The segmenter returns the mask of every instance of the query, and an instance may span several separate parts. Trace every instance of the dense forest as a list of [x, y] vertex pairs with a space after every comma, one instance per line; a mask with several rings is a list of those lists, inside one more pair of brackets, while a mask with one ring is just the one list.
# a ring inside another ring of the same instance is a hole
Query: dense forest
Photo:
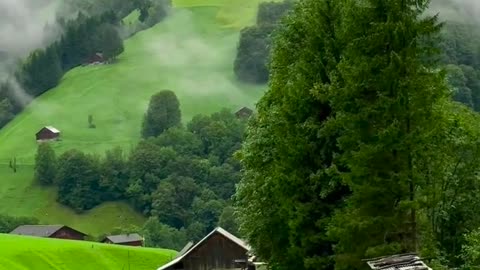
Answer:
[[[139, 211], [151, 219], [145, 224], [147, 244], [152, 246], [180, 248], [189, 240], [198, 240], [219, 224], [236, 234], [237, 228], [231, 205], [231, 198], [235, 191], [235, 184], [240, 180], [240, 163], [231, 156], [241, 147], [246, 123], [227, 110], [223, 110], [209, 116], [197, 115], [183, 127], [181, 123], [179, 103], [173, 91], [165, 90], [153, 96], [145, 116], [142, 132], [145, 138], [130, 153], [124, 153], [119, 147], [106, 152], [104, 156], [92, 155], [73, 149], [57, 156], [48, 142], [38, 145], [35, 169], [35, 178], [41, 185], [54, 185], [58, 187], [57, 201], [79, 212], [91, 209], [103, 202], [121, 200], [127, 200]], [[174, 238], [173, 244], [165, 245], [165, 239], [180, 234], [181, 238]], [[120, 231], [127, 231], [132, 228], [124, 228]], [[163, 113], [155, 111], [165, 109]]]
[[[476, 59], [479, 51], [473, 28], [440, 22], [439, 17], [426, 14], [429, 1], [370, 0], [366, 1], [306, 0], [298, 3], [273, 37], [269, 89], [257, 105], [257, 111], [247, 129], [247, 136], [239, 156], [244, 170], [235, 196], [241, 231], [259, 256], [270, 263], [273, 269], [369, 269], [363, 259], [408, 252], [418, 252], [433, 269], [475, 269], [479, 267], [479, 222], [474, 207], [479, 204], [480, 118], [474, 111], [477, 95]], [[452, 101], [452, 96], [466, 104]]]

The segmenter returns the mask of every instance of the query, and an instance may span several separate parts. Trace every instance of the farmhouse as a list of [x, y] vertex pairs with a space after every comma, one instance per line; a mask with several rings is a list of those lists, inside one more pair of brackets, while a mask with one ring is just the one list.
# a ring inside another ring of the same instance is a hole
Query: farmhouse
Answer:
[[253, 114], [253, 110], [247, 107], [243, 107], [235, 113], [236, 117], [240, 119], [247, 119]]
[[101, 242], [104, 243], [113, 244], [131, 246], [143, 246], [144, 239], [140, 235], [135, 233], [136, 234], [132, 234], [116, 235], [108, 236]]
[[192, 242], [187, 244], [177, 256], [176, 258], [169, 263], [157, 269], [158, 270], [176, 270], [180, 269], [189, 270], [231, 269], [255, 269], [255, 265], [249, 259], [250, 248], [245, 242], [223, 229], [223, 228], [218, 227], [210, 233], [196, 244], [194, 246]]
[[104, 53], [100, 53], [98, 52], [96, 53], [90, 57], [89, 56], [88, 63], [89, 64], [96, 64], [105, 62], [105, 60], [103, 54]]
[[382, 257], [366, 260], [368, 264], [372, 270], [386, 270], [390, 269], [401, 270], [433, 270], [425, 264], [416, 254], [411, 253], [409, 254], [402, 254]]
[[61, 134], [59, 130], [51, 126], [46, 126], [36, 133], [36, 139], [37, 141], [41, 141], [58, 140]]
[[63, 225], [22, 225], [13, 230], [10, 234], [11, 234], [40, 237], [49, 238], [53, 238], [75, 240], [83, 240], [87, 235], [70, 227]]

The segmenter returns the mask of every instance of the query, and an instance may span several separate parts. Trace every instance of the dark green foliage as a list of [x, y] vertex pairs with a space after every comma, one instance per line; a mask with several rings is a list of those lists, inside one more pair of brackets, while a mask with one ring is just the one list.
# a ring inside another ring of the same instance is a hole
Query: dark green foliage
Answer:
[[153, 204], [152, 215], [157, 216], [161, 222], [177, 228], [185, 227], [192, 219], [190, 208], [195, 198], [198, 194], [200, 189], [198, 185], [196, 184], [194, 179], [187, 177], [171, 175], [167, 178], [162, 180], [159, 184], [157, 190], [152, 195]]
[[77, 211], [89, 210], [97, 205], [101, 202], [101, 195], [99, 186], [100, 176], [99, 160], [96, 157], [87, 155], [77, 150], [71, 150], [62, 154], [58, 160], [58, 173], [56, 178], [56, 182], [58, 186], [58, 195], [57, 200], [61, 203], [70, 207]]
[[432, 61], [423, 61], [435, 52], [434, 48], [420, 44], [417, 40], [427, 40], [438, 35], [440, 28], [435, 17], [420, 17], [427, 7], [428, 1], [400, 1], [371, 0], [369, 8], [355, 3], [345, 10], [345, 31], [351, 39], [343, 54], [334, 86], [326, 93], [335, 114], [324, 127], [328, 131], [341, 134], [337, 141], [342, 154], [335, 161], [336, 167], [341, 166], [348, 168], [341, 176], [342, 182], [346, 183], [353, 194], [348, 198], [346, 208], [337, 212], [329, 229], [329, 234], [336, 242], [336, 269], [363, 269], [362, 258], [402, 252], [416, 252], [427, 245], [419, 240], [427, 234], [420, 233], [421, 221], [419, 216], [423, 209], [423, 192], [429, 192], [430, 185], [423, 177], [424, 170], [418, 169], [420, 162], [436, 160], [429, 150], [429, 143], [434, 137], [438, 117], [435, 106], [441, 103], [447, 92], [442, 73], [435, 71], [439, 65]]
[[201, 139], [203, 146], [203, 155], [219, 158], [219, 162], [222, 163], [232, 156], [235, 151], [240, 148], [244, 135], [245, 124], [237, 119], [234, 114], [227, 110], [222, 110], [222, 111], [215, 113], [210, 116], [200, 115], [195, 116], [187, 125], [187, 129]]
[[0, 233], [3, 233], [7, 234], [14, 230], [16, 228], [21, 225], [36, 225], [40, 222], [35, 218], [27, 217], [16, 217], [5, 215], [0, 215]]
[[457, 79], [457, 82], [450, 82], [454, 88], [453, 93], [453, 98], [457, 101], [461, 102], [477, 111], [480, 111], [480, 76], [478, 71], [480, 67], [480, 46], [478, 45], [480, 41], [480, 32], [475, 24], [464, 24], [451, 22], [447, 22], [443, 32], [443, 38], [440, 45], [443, 50], [443, 55], [442, 62], [448, 65], [447, 71], [451, 72], [448, 77]]
[[[171, 6], [171, 0], [156, 0], [149, 6], [148, 11], [148, 17], [143, 20], [146, 24], [148, 28], [149, 27], [153, 26], [164, 19], [166, 17]], [[141, 13], [140, 17], [144, 17], [145, 15], [143, 9], [140, 9]]]
[[167, 225], [160, 223], [157, 218], [149, 218], [142, 228], [142, 233], [145, 239], [145, 246], [148, 247], [165, 248], [180, 251], [183, 247], [188, 241], [185, 229], [178, 230]]
[[35, 162], [34, 175], [35, 180], [44, 185], [48, 185], [53, 184], [57, 173], [57, 162], [54, 150], [52, 148], [49, 143], [40, 143], [37, 149], [37, 153], [35, 158]]
[[127, 160], [121, 148], [117, 148], [106, 152], [105, 157], [101, 163], [100, 172], [101, 175], [100, 179], [99, 186], [102, 191], [102, 201], [113, 201], [125, 198], [125, 191], [128, 186], [129, 175], [128, 166]]
[[30, 55], [22, 67], [21, 73], [19, 76], [22, 83], [26, 88], [28, 93], [34, 96], [40, 95], [49, 89], [55, 87], [59, 82], [63, 74], [57, 46], [55, 44], [44, 50], [37, 50]]
[[270, 36], [273, 32], [274, 26], [270, 25], [263, 25], [259, 26], [254, 26], [246, 28], [241, 31], [240, 39], [237, 51], [237, 56], [234, 63], [234, 71], [238, 79], [245, 82], [261, 84], [267, 82], [269, 77], [269, 72], [267, 68], [267, 61], [270, 50], [269, 49], [271, 42]]
[[283, 2], [264, 2], [259, 5], [258, 9], [257, 18], [256, 22], [258, 26], [268, 24], [277, 24], [288, 11], [292, 9], [294, 5], [294, 1], [290, 0], [286, 0]]
[[348, 193], [340, 184], [334, 170], [329, 169], [338, 150], [336, 146], [336, 134], [329, 134], [322, 131], [325, 120], [332, 116], [330, 106], [321, 96], [325, 90], [322, 86], [330, 84], [344, 46], [341, 32], [333, 31], [340, 28], [342, 1], [332, 0], [307, 0], [300, 3], [286, 20], [275, 41], [272, 55], [270, 88], [257, 105], [257, 115], [252, 117], [247, 133], [247, 139], [239, 156], [245, 169], [235, 196], [238, 208], [241, 232], [258, 255], [277, 269], [333, 269], [333, 242], [329, 240], [326, 234], [330, 217], [335, 209], [340, 207], [342, 198]]
[[98, 38], [97, 42], [98, 42], [97, 48], [99, 48], [99, 51], [103, 53], [103, 57], [108, 60], [113, 60], [120, 54], [124, 51], [123, 41], [120, 37], [118, 32], [113, 25], [109, 24], [102, 24], [97, 31], [96, 39]]
[[219, 218], [218, 225], [226, 230], [231, 233], [238, 236], [239, 234], [238, 221], [235, 215], [235, 208], [231, 206], [226, 206], [223, 210]]
[[150, 101], [149, 106], [144, 118], [142, 129], [142, 136], [145, 138], [151, 137], [155, 137], [159, 135], [166, 130], [172, 127], [179, 126], [181, 123], [181, 116], [180, 105], [178, 100], [174, 92], [169, 90], [164, 90], [152, 96]]
[[269, 77], [269, 72], [267, 66], [268, 58], [270, 53], [271, 41], [271, 36], [281, 19], [293, 6], [293, 1], [288, 0], [280, 3], [276, 2], [268, 2], [260, 4], [257, 19], [257, 25], [242, 29], [237, 50], [237, 55], [234, 64], [234, 72], [239, 80], [250, 83], [262, 84], [267, 82]]

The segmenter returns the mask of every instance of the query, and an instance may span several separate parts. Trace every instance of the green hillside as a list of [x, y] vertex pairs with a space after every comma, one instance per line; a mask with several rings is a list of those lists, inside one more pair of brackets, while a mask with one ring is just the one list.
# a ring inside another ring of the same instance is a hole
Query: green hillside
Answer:
[[159, 249], [137, 248], [100, 244], [89, 242], [38, 238], [8, 235], [0, 235], [0, 252], [3, 254], [0, 257], [0, 270], [29, 270], [33, 269], [38, 270], [78, 270], [91, 269], [114, 270], [122, 269], [143, 270], [150, 270], [155, 269], [169, 261], [175, 255], [175, 251]]
[[[172, 14], [163, 22], [152, 28], [137, 34], [125, 42], [125, 51], [119, 58], [116, 64], [76, 68], [65, 75], [59, 86], [36, 99], [19, 115], [0, 132], [0, 212], [17, 215], [37, 216], [44, 223], [62, 223], [73, 226], [93, 234], [99, 234], [110, 230], [114, 227], [132, 223], [139, 225], [145, 220], [125, 204], [113, 203], [101, 206], [81, 216], [55, 203], [55, 191], [32, 184], [34, 158], [36, 150], [35, 134], [42, 126], [51, 125], [62, 131], [62, 141], [53, 145], [58, 154], [73, 147], [88, 152], [101, 153], [116, 146], [121, 146], [127, 151], [137, 143], [140, 138], [141, 121], [150, 96], [163, 89], [173, 89], [179, 97], [184, 121], [199, 113], [210, 113], [225, 107], [235, 109], [245, 105], [252, 106], [261, 95], [265, 87], [245, 85], [236, 81], [232, 69], [240, 28], [254, 22], [259, 0], [177, 0]], [[15, 175], [8, 167], [8, 161], [15, 156], [20, 168]], [[97, 129], [88, 129], [88, 114], [93, 115]]]

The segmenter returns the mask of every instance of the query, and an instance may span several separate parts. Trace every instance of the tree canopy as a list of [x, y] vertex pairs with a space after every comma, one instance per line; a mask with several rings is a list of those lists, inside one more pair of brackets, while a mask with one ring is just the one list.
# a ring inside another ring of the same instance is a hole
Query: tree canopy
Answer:
[[[448, 82], [467, 85], [457, 68], [447, 81], [437, 46], [442, 26], [436, 18], [424, 14], [429, 1], [371, 0], [367, 3], [357, 1], [307, 0], [298, 3], [275, 36], [270, 67], [270, 87], [257, 106], [258, 113], [251, 121], [247, 130], [247, 138], [239, 155], [244, 171], [235, 196], [241, 230], [257, 254], [277, 269], [366, 269], [362, 259], [405, 252], [416, 252], [431, 259], [432, 268], [463, 265], [460, 246], [472, 243], [477, 235], [465, 238], [464, 234], [480, 225], [477, 218], [468, 214], [472, 203], [478, 203], [478, 170], [475, 165], [478, 161], [478, 116], [464, 107], [451, 101]], [[474, 250], [470, 249], [469, 258], [474, 261]]]
[[174, 92], [169, 90], [163, 90], [158, 93], [152, 96], [150, 100], [149, 106], [144, 118], [142, 129], [142, 136], [145, 138], [151, 137], [155, 137], [159, 135], [166, 130], [172, 127], [179, 126], [181, 123], [181, 116], [180, 105], [178, 100]]

